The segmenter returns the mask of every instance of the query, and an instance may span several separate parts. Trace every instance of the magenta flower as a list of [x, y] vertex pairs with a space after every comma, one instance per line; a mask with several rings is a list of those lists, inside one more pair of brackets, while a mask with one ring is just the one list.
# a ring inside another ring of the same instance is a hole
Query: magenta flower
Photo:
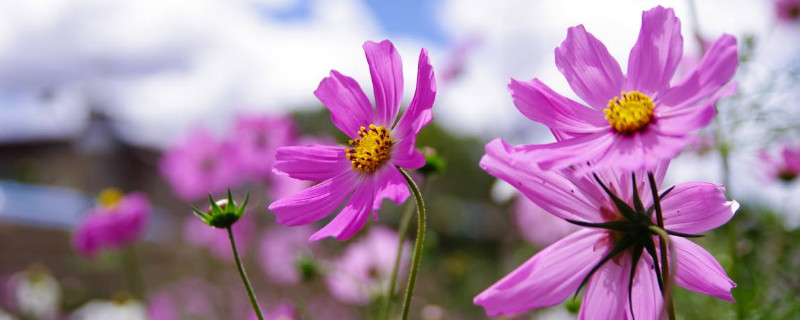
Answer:
[[[581, 175], [578, 170], [570, 169], [545, 171], [530, 165], [502, 140], [495, 140], [487, 145], [485, 154], [480, 164], [488, 173], [513, 185], [533, 202], [554, 216], [585, 227], [544, 249], [511, 273], [475, 297], [474, 303], [483, 307], [488, 315], [515, 315], [532, 309], [558, 304], [585, 287], [579, 319], [628, 319], [631, 314], [637, 319], [658, 319], [662, 308], [661, 280], [658, 271], [658, 238], [647, 231], [654, 223], [651, 191], [643, 170], [633, 175], [614, 170], [597, 170], [595, 175]], [[671, 265], [676, 284], [689, 290], [733, 301], [730, 291], [735, 285], [710, 253], [686, 238], [718, 227], [730, 220], [739, 205], [734, 201], [726, 201], [721, 185], [701, 182], [680, 183], [660, 192], [664, 223], [673, 247]], [[657, 165], [653, 172], [660, 185], [667, 165]]]
[[529, 159], [545, 169], [562, 168], [593, 160], [595, 170], [612, 165], [621, 169], [653, 169], [659, 161], [672, 158], [681, 150], [690, 138], [690, 133], [707, 125], [715, 114], [714, 103], [720, 98], [734, 92], [735, 86], [729, 84], [736, 70], [738, 63], [736, 38], [725, 34], [717, 40], [694, 69], [674, 85], [669, 84], [684, 52], [680, 23], [673, 11], [659, 6], [643, 13], [641, 30], [636, 44], [631, 51], [626, 76], [602, 43], [580, 26], [569, 28], [566, 40], [555, 50], [556, 64], [574, 91], [588, 106], [583, 105], [558, 94], [537, 79], [529, 81], [510, 80], [509, 89], [515, 104], [526, 117], [549, 126], [560, 142], [544, 145], [518, 147], [525, 150], [544, 149], [549, 151], [537, 153], [537, 159]]
[[349, 197], [341, 212], [324, 227], [309, 238], [313, 241], [328, 237], [345, 240], [351, 237], [363, 227], [370, 215], [376, 220], [383, 199], [391, 199], [396, 205], [404, 202], [409, 196], [408, 188], [402, 175], [396, 167], [414, 169], [422, 167], [425, 162], [424, 155], [414, 148], [417, 133], [432, 120], [431, 108], [435, 98], [436, 84], [427, 51], [422, 48], [419, 58], [416, 92], [406, 112], [396, 121], [403, 94], [403, 82], [401, 58], [390, 41], [386, 40], [379, 43], [367, 42], [363, 45], [371, 73], [375, 98], [374, 109], [359, 85], [351, 78], [332, 70], [329, 76], [322, 80], [315, 94], [331, 113], [332, 123], [350, 138], [349, 147], [339, 146], [310, 145], [278, 148], [274, 168], [275, 172], [297, 179], [322, 182], [299, 193], [273, 202], [268, 208], [276, 213], [278, 223], [290, 226], [308, 224], [321, 219], [333, 212]]
[[540, 247], [544, 247], [560, 239], [578, 229], [575, 225], [569, 223], [550, 214], [525, 197], [519, 195], [514, 201], [512, 209], [514, 214], [515, 223], [522, 236], [527, 242]]
[[[184, 223], [183, 236], [184, 241], [191, 245], [209, 250], [212, 255], [219, 259], [232, 261], [234, 257], [231, 248], [231, 246], [226, 229], [215, 228], [209, 227], [205, 222], [190, 215]], [[255, 234], [255, 222], [251, 214], [244, 214], [232, 227], [236, 243], [241, 254], [245, 254], [250, 247], [252, 241]]]
[[165, 152], [159, 164], [159, 168], [161, 173], [170, 185], [177, 196], [187, 201], [193, 201], [206, 197], [210, 193], [214, 194], [224, 192], [227, 188], [232, 187], [239, 183], [241, 179], [237, 170], [238, 156], [235, 148], [228, 142], [224, 142], [217, 139], [204, 129], [200, 128], [192, 132], [183, 140]]
[[792, 22], [800, 20], [800, 0], [775, 0], [775, 8], [777, 15], [778, 19], [785, 22]]
[[780, 150], [780, 154], [778, 158], [771, 156], [766, 150], [762, 150], [759, 154], [759, 158], [764, 166], [764, 172], [769, 179], [790, 182], [794, 181], [800, 174], [800, 146], [783, 145]]
[[302, 226], [290, 228], [280, 227], [270, 227], [265, 231], [260, 244], [259, 255], [261, 268], [264, 272], [273, 282], [286, 285], [297, 284], [302, 280], [302, 275], [297, 263], [302, 254], [310, 254], [312, 248], [307, 240], [314, 230], [307, 226]]
[[268, 181], [273, 175], [272, 169], [275, 152], [278, 147], [289, 145], [295, 139], [296, 133], [295, 122], [288, 116], [244, 115], [237, 118], [232, 136], [229, 141], [237, 151], [237, 165], [243, 176], [262, 181]]
[[[384, 294], [388, 287], [390, 278], [397, 252], [398, 244], [398, 235], [393, 231], [387, 228], [376, 226], [371, 228], [365, 237], [348, 246], [342, 256], [331, 264], [331, 270], [327, 276], [327, 284], [332, 295], [342, 302], [359, 305], [366, 305], [377, 295]], [[400, 265], [405, 265], [409, 260], [409, 246], [406, 242], [403, 248]], [[403, 274], [401, 270], [400, 279]]]
[[125, 195], [116, 190], [110, 189], [102, 192], [99, 198], [99, 204], [89, 211], [81, 223], [73, 232], [72, 241], [72, 247], [83, 256], [92, 257], [102, 250], [120, 250], [134, 243], [142, 236], [148, 220], [150, 209], [146, 195], [137, 192]]

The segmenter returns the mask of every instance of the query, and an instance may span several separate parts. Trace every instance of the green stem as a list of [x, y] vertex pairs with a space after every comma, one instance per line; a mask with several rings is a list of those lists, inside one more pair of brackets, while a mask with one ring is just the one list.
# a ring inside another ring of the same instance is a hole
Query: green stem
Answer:
[[672, 301], [671, 278], [669, 267], [668, 254], [667, 250], [668, 250], [669, 239], [668, 235], [664, 230], [663, 218], [656, 181], [653, 173], [649, 171], [648, 175], [657, 219], [657, 228], [651, 227], [650, 229], [659, 234], [661, 241], [659, 241], [661, 260], [662, 274], [662, 278], [664, 282], [664, 292], [663, 292], [665, 307], [669, 320], [675, 320], [675, 315], [674, 306]]
[[232, 229], [229, 225], [226, 229], [230, 240], [232, 249], [237, 267], [243, 283], [248, 294], [250, 301], [257, 316], [259, 320], [264, 320], [261, 310], [252, 288], [249, 280], [247, 276], [244, 268], [241, 262], [235, 242], [233, 233]]
[[398, 229], [398, 243], [396, 256], [390, 279], [388, 290], [385, 298], [386, 300], [383, 313], [384, 315], [383, 319], [387, 319], [389, 314], [391, 313], [391, 306], [393, 302], [396, 289], [396, 285], [400, 262], [402, 255], [406, 235], [409, 227], [413, 212], [413, 205], [407, 205]]
[[129, 247], [123, 254], [125, 262], [126, 275], [129, 289], [134, 296], [140, 299], [145, 299], [145, 285], [140, 263], [135, 248], [135, 244]]
[[410, 176], [402, 168], [398, 167], [397, 168], [406, 180], [415, 198], [418, 215], [418, 226], [411, 267], [410, 267], [408, 283], [404, 301], [402, 315], [401, 319], [404, 320], [408, 319], [408, 315], [413, 295], [416, 279], [420, 264], [421, 259], [426, 228], [426, 218], [424, 202], [420, 190]]

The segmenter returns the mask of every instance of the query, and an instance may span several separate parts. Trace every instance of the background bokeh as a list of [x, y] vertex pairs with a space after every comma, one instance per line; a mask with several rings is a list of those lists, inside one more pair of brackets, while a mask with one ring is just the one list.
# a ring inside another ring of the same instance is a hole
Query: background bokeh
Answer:
[[[642, 11], [657, 5], [673, 7], [682, 23], [686, 62], [699, 59], [700, 43], [726, 33], [736, 35], [740, 45], [739, 94], [718, 104], [718, 117], [671, 166], [666, 181], [704, 180], [722, 183], [743, 206], [731, 223], [698, 241], [717, 258], [737, 285], [734, 304], [678, 289], [676, 305], [681, 319], [794, 319], [800, 316], [800, 199], [800, 185], [794, 181], [773, 181], [768, 175], [774, 165], [758, 156], [763, 151], [777, 155], [783, 145], [800, 145], [800, 20], [780, 19], [773, 0], [644, 1], [522, 1], [437, 0], [433, 1], [309, 0], [158, 1], [154, 0], [0, 1], [0, 286], [0, 311], [21, 319], [46, 317], [26, 310], [56, 308], [58, 316], [95, 312], [130, 312], [125, 317], [136, 320], [138, 307], [154, 319], [248, 319], [249, 306], [232, 263], [226, 236], [193, 226], [190, 204], [204, 209], [208, 200], [180, 197], [160, 168], [164, 153], [188, 142], [199, 129], [214, 139], [236, 141], [237, 119], [271, 117], [293, 122], [292, 142], [307, 140], [345, 142], [312, 92], [332, 68], [355, 78], [371, 97], [369, 74], [361, 46], [365, 40], [392, 39], [403, 58], [406, 83], [404, 106], [412, 99], [418, 50], [429, 49], [439, 85], [432, 124], [423, 130], [416, 145], [433, 148], [447, 164], [442, 173], [422, 178], [429, 211], [429, 231], [412, 319], [483, 319], [483, 311], [471, 303], [474, 296], [556, 238], [552, 231], [570, 229], [546, 218], [523, 215], [540, 210], [520, 201], [509, 186], [497, 182], [477, 166], [485, 143], [498, 136], [516, 144], [552, 141], [548, 130], [518, 114], [505, 87], [509, 78], [539, 78], [561, 94], [577, 99], [555, 66], [553, 53], [571, 25], [584, 24], [624, 66], [639, 29]], [[275, 238], [287, 228], [276, 225], [267, 205], [274, 200], [278, 180], [240, 179], [230, 183], [238, 200], [249, 190], [252, 197], [241, 234], [246, 263], [264, 306], [277, 313], [284, 307], [296, 310], [301, 318], [318, 319], [374, 318], [376, 304], [343, 299], [330, 282], [349, 276], [337, 270], [350, 259], [349, 247], [390, 232], [378, 226], [396, 230], [407, 207], [384, 203], [379, 219], [347, 244], [328, 239], [314, 244], [286, 239], [307, 238], [304, 231]], [[71, 244], [73, 232], [96, 202], [96, 197], [106, 188], [145, 193], [152, 207], [142, 240], [123, 250], [111, 250], [89, 258], [79, 255]], [[572, 301], [519, 318], [570, 319], [579, 302]], [[286, 259], [303, 274], [272, 277], [269, 258]], [[126, 301], [140, 303], [127, 311], [116, 310]], [[194, 142], [189, 149], [206, 149], [211, 142]], [[33, 281], [32, 288], [21, 290], [20, 279]], [[294, 243], [275, 254], [271, 247]], [[298, 277], [296, 281], [281, 282], [282, 277]], [[368, 269], [371, 278], [383, 273]]]

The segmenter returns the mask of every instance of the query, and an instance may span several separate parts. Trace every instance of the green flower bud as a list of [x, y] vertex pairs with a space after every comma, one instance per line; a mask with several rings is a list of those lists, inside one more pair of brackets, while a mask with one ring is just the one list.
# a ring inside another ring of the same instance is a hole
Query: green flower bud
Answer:
[[237, 206], [233, 200], [231, 190], [228, 188], [227, 198], [215, 201], [210, 193], [209, 196], [209, 200], [211, 204], [208, 210], [204, 212], [193, 206], [192, 208], [195, 215], [208, 225], [215, 228], [228, 228], [241, 218], [244, 213], [249, 197], [249, 193], [246, 194], [241, 206]]

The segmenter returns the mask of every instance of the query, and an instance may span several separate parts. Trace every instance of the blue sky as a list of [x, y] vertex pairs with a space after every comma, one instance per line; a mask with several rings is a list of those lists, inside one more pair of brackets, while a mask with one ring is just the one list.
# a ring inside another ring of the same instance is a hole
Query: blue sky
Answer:
[[[413, 0], [397, 1], [375, 0], [366, 0], [366, 3], [375, 15], [388, 37], [405, 36], [411, 36], [445, 45], [447, 40], [436, 20], [436, 15], [440, 0]], [[310, 0], [299, 0], [297, 6], [276, 14], [278, 18], [289, 20], [302, 19], [309, 15]]]

